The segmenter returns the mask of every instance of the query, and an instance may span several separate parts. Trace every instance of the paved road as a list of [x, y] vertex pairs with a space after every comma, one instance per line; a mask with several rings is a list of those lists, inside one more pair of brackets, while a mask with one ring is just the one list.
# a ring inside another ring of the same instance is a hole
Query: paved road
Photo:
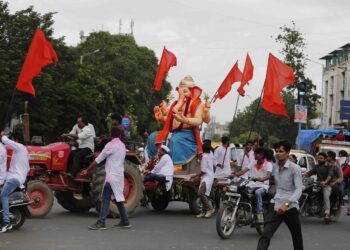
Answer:
[[[248, 227], [238, 228], [230, 240], [221, 240], [217, 235], [215, 228], [215, 218], [209, 219], [198, 219], [189, 213], [187, 205], [184, 203], [172, 202], [166, 212], [159, 213], [147, 208], [140, 208], [133, 214], [131, 221], [133, 225], [132, 229], [121, 229], [111, 228], [105, 231], [90, 231], [86, 227], [95, 222], [97, 215], [94, 211], [83, 214], [71, 214], [56, 204], [50, 214], [44, 219], [29, 219], [20, 230], [0, 235], [0, 249], [10, 250], [14, 249], [18, 250], [23, 249], [29, 250], [34, 249], [40, 250], [61, 249], [97, 249], [148, 250], [170, 250], [177, 249], [182, 250], [189, 249], [193, 250], [230, 249], [256, 249], [258, 234], [252, 229]], [[336, 249], [350, 249], [350, 217], [343, 215], [339, 222], [329, 225], [324, 225], [320, 220], [311, 218], [303, 219], [303, 232], [306, 250]], [[286, 226], [282, 225], [274, 237], [270, 249], [279, 250], [292, 249], [291, 237]], [[108, 226], [112, 226], [116, 221], [109, 219]]]

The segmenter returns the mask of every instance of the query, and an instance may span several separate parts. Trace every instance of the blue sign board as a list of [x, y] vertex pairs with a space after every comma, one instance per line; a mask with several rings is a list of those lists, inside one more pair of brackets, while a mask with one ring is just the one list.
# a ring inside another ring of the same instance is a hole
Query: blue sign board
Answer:
[[340, 103], [340, 119], [343, 120], [350, 120], [350, 100], [341, 100]]

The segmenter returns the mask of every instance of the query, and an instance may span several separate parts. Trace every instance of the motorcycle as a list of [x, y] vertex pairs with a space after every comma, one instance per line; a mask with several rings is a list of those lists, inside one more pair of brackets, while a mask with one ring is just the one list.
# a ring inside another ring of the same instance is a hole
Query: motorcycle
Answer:
[[[320, 183], [316, 181], [310, 177], [303, 177], [303, 190], [302, 195], [299, 201], [300, 207], [301, 215], [306, 216], [316, 217], [320, 217], [320, 218], [324, 217], [324, 211], [323, 192], [323, 188]], [[330, 214], [331, 220], [337, 221], [341, 212], [341, 204], [340, 199], [338, 195], [333, 192], [330, 197]], [[328, 223], [328, 221], [325, 222]]]
[[[225, 193], [225, 197], [222, 205], [217, 215], [216, 222], [216, 229], [219, 236], [223, 239], [228, 239], [233, 234], [234, 230], [238, 227], [245, 226], [249, 225], [257, 230], [258, 234], [261, 235], [263, 231], [264, 227], [263, 223], [256, 223], [254, 213], [255, 215], [256, 200], [254, 190], [248, 186], [249, 181], [239, 177], [234, 177], [232, 181], [227, 185], [227, 189]], [[264, 206], [264, 211], [267, 211], [268, 202], [265, 195], [263, 206]]]
[[[17, 188], [14, 192], [9, 195], [10, 220], [11, 226], [12, 224], [12, 229], [19, 229], [24, 223], [27, 217], [30, 217], [30, 213], [28, 209], [28, 206], [34, 202], [29, 198], [29, 197], [25, 191], [24, 189]], [[0, 223], [2, 223], [2, 215], [3, 211], [2, 206], [0, 203]], [[0, 188], [0, 192], [1, 194], [1, 190]]]

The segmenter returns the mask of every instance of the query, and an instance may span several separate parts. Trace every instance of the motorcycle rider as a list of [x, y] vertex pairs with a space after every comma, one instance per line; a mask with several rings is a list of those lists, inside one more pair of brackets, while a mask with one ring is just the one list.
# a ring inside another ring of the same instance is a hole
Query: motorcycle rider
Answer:
[[[343, 196], [344, 192], [344, 189], [346, 189], [350, 190], [350, 166], [348, 157], [348, 153], [344, 150], [340, 150], [342, 151], [339, 151], [339, 162], [341, 166], [343, 174], [344, 180], [341, 184], [340, 187], [340, 189], [342, 193]], [[348, 217], [350, 214], [350, 200], [348, 197], [347, 213]]]
[[266, 160], [266, 150], [260, 147], [254, 150], [255, 161], [254, 161], [235, 174], [237, 176], [241, 176], [245, 174], [250, 171], [251, 178], [252, 182], [249, 183], [248, 186], [254, 189], [256, 200], [256, 207], [257, 223], [264, 223], [263, 210], [263, 197], [267, 192], [269, 188], [269, 180], [271, 176], [272, 172], [272, 167], [273, 169], [272, 163]]
[[339, 163], [336, 159], [336, 153], [332, 151], [328, 151], [327, 154], [327, 160], [333, 168], [334, 170], [332, 178], [329, 182], [332, 189], [332, 194], [339, 197], [339, 200], [342, 205], [343, 203], [343, 198], [340, 184], [342, 183], [344, 179], [343, 176], [343, 172], [341, 167]]
[[170, 151], [170, 150], [167, 146], [163, 145], [162, 144], [158, 150], [158, 161], [152, 170], [145, 170], [144, 173], [144, 182], [154, 181], [158, 181], [166, 184], [166, 189], [168, 192], [171, 188], [173, 180], [174, 171], [173, 162], [169, 155]]
[[62, 137], [70, 137], [77, 140], [78, 144], [79, 144], [78, 149], [72, 151], [71, 153], [69, 162], [73, 162], [72, 163], [70, 167], [70, 173], [73, 178], [75, 178], [79, 172], [81, 168], [81, 160], [86, 156], [94, 152], [94, 143], [95, 131], [91, 129], [91, 127], [88, 122], [86, 118], [82, 117], [77, 118], [77, 123], [78, 129], [76, 130], [73, 129], [69, 134], [62, 134]]
[[309, 177], [313, 175], [317, 175], [317, 181], [320, 182], [321, 187], [322, 185], [324, 204], [324, 212], [325, 210], [324, 220], [325, 220], [327, 224], [330, 220], [330, 197], [332, 189], [332, 188], [329, 184], [331, 180], [334, 175], [334, 169], [327, 161], [327, 154], [323, 152], [319, 152], [317, 156], [317, 162], [318, 164], [311, 170], [303, 174], [304, 176]]
[[[7, 153], [6, 149], [2, 143], [0, 141], [0, 187], [2, 187], [6, 179], [7, 169]], [[1, 193], [1, 189], [0, 191]]]
[[[9, 170], [6, 174], [6, 178], [0, 195], [1, 197], [1, 202], [3, 210], [3, 224], [0, 232], [3, 233], [12, 229], [12, 226], [10, 222], [9, 201], [8, 199], [10, 194], [17, 188], [22, 186], [25, 182], [27, 174], [29, 170], [29, 158], [27, 148], [23, 145], [19, 143], [9, 139], [5, 134], [5, 132], [1, 132], [1, 137], [0, 135], [1, 142], [13, 150]], [[13, 136], [13, 139], [17, 141], [17, 137]]]

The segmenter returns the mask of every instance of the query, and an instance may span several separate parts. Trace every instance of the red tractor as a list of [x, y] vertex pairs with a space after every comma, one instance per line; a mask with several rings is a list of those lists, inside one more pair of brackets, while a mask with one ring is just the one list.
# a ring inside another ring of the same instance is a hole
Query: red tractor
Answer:
[[[30, 169], [27, 179], [27, 191], [29, 195], [34, 202], [29, 208], [33, 217], [42, 217], [49, 213], [53, 205], [54, 195], [61, 206], [66, 209], [72, 212], [84, 212], [94, 207], [99, 211], [101, 200], [102, 189], [104, 182], [105, 172], [103, 166], [97, 167], [93, 173], [87, 176], [78, 176], [74, 179], [67, 175], [68, 159], [71, 152], [69, 145], [63, 142], [58, 142], [45, 146], [28, 146], [30, 165]], [[143, 191], [143, 186], [139, 168], [140, 161], [135, 153], [128, 152], [126, 157], [125, 166], [125, 184], [124, 193], [126, 202], [125, 205], [128, 213], [132, 213], [139, 204]], [[95, 155], [90, 155], [84, 159], [82, 163], [83, 167], [87, 167], [94, 159]], [[110, 209], [111, 215], [116, 216], [119, 214], [115, 203], [111, 202]], [[11, 160], [12, 150], [8, 148], [8, 164]]]

